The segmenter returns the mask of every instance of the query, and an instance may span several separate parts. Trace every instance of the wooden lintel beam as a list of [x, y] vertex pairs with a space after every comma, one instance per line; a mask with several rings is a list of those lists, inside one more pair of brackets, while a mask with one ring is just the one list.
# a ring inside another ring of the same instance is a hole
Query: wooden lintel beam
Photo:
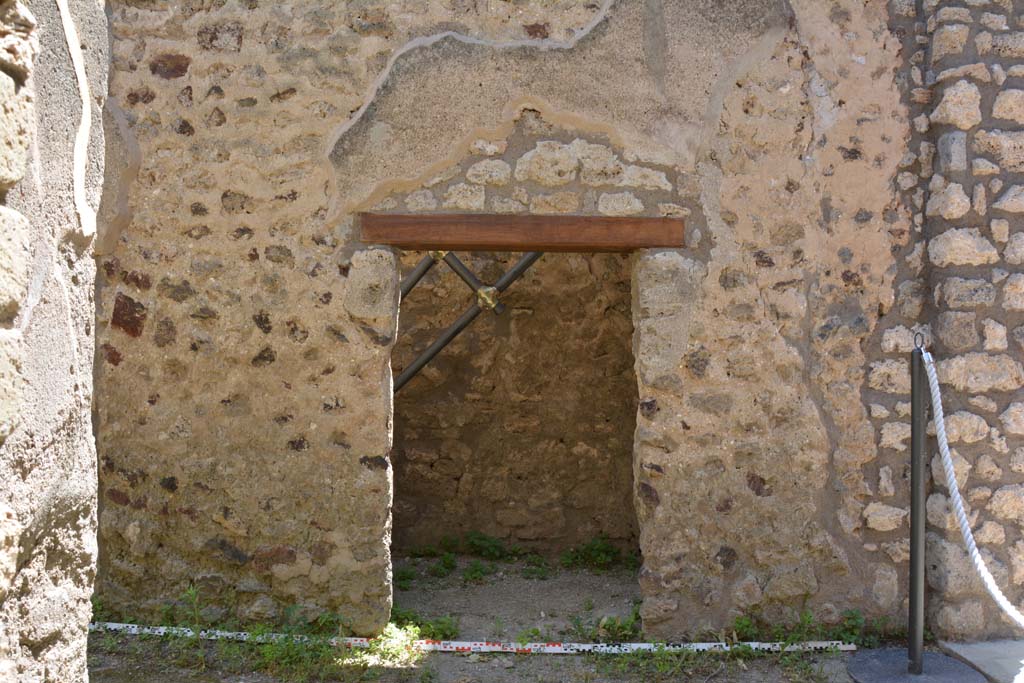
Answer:
[[684, 222], [682, 218], [587, 216], [571, 215], [442, 214], [396, 214], [360, 213], [360, 240], [368, 244], [386, 245], [409, 250], [583, 252], [623, 252], [649, 248], [681, 248], [684, 243]]

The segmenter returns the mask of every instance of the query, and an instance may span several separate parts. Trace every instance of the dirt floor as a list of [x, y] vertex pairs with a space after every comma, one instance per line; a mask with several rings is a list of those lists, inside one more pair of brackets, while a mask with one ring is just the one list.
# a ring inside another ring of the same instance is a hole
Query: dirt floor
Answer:
[[[481, 561], [462, 557], [444, 567], [439, 558], [396, 560], [396, 578], [405, 590], [396, 590], [396, 614], [414, 615], [425, 623], [438, 620], [455, 629], [459, 640], [549, 641], [640, 640], [639, 625], [633, 617], [638, 594], [635, 571], [621, 566], [607, 571], [555, 568], [551, 562], [541, 568], [526, 562]], [[713, 655], [661, 656], [481, 655], [431, 654], [345, 663], [327, 675], [325, 680], [430, 683], [638, 683], [642, 681], [757, 682], [807, 681], [849, 683], [843, 654], [824, 654], [782, 657], [776, 655], [748, 658]], [[232, 644], [94, 634], [90, 638], [90, 678], [93, 683], [275, 683], [300, 680], [320, 680], [320, 672], [303, 664], [304, 653], [273, 652]]]
[[590, 642], [581, 632], [607, 616], [621, 621], [629, 618], [640, 598], [636, 572], [625, 568], [616, 568], [601, 572], [547, 568], [545, 579], [529, 578], [530, 566], [520, 562], [496, 562], [478, 561], [477, 567], [496, 570], [479, 581], [466, 581], [463, 577], [474, 567], [472, 558], [459, 558], [455, 569], [446, 577], [433, 577], [430, 572], [439, 562], [431, 558], [395, 560], [397, 569], [408, 567], [417, 572], [407, 590], [396, 590], [394, 600], [398, 607], [411, 610], [426, 617], [453, 616], [458, 618], [459, 640], [525, 640], [535, 642], [569, 641]]

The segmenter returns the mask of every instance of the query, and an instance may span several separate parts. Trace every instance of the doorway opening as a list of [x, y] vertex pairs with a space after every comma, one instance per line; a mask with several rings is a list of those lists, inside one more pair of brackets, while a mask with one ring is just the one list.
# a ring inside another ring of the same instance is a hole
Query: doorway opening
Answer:
[[[449, 600], [516, 602], [528, 611], [541, 612], [554, 600], [551, 591], [586, 592], [589, 580], [594, 593], [615, 603], [605, 609], [628, 614], [637, 595], [638, 529], [633, 500], [633, 445], [638, 397], [633, 365], [631, 303], [631, 255], [619, 253], [547, 253], [501, 296], [505, 312], [486, 311], [395, 395], [393, 463], [395, 484], [392, 535], [397, 605], [417, 604], [430, 612], [431, 597], [452, 589]], [[399, 338], [391, 360], [396, 377], [472, 302], [472, 294], [449, 268], [437, 267], [427, 274], [400, 305]], [[485, 282], [494, 282], [522, 256], [516, 253], [461, 252], [458, 257]], [[610, 571], [589, 577], [555, 575], [584, 569], [608, 555]], [[409, 272], [424, 254], [403, 252], [403, 272]], [[578, 601], [577, 610], [595, 597], [563, 595], [555, 602]], [[500, 589], [505, 576], [515, 579], [513, 588]], [[490, 631], [463, 636], [501, 637]]]

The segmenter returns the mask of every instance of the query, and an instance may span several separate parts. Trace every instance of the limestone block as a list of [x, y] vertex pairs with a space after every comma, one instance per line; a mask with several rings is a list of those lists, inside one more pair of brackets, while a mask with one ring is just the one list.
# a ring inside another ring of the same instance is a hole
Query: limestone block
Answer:
[[1016, 273], [1007, 278], [1003, 286], [1003, 305], [1007, 310], [1014, 311], [1019, 311], [1024, 310], [1024, 274]]
[[1019, 213], [1024, 212], [1024, 186], [1014, 185], [1007, 189], [1005, 193], [993, 205], [993, 209], [1014, 213]]
[[950, 638], [965, 639], [976, 638], [978, 633], [982, 632], [985, 626], [984, 610], [980, 601], [972, 600], [961, 604], [942, 602], [934, 618], [936, 626], [940, 633]]
[[941, 170], [945, 173], [967, 171], [967, 134], [958, 130], [940, 135], [937, 148]]
[[623, 173], [623, 165], [612, 150], [608, 146], [590, 143], [581, 139], [576, 139], [570, 145], [572, 151], [578, 158], [580, 165], [580, 181], [587, 185], [618, 185]]
[[984, 216], [987, 212], [988, 207], [986, 190], [984, 184], [979, 183], [974, 186], [972, 194], [972, 208], [974, 212], [980, 216]]
[[941, 216], [947, 220], [955, 220], [965, 215], [971, 208], [971, 201], [960, 184], [952, 182], [940, 191], [932, 193], [927, 202], [925, 212], [929, 216]]
[[1017, 58], [1024, 57], [1024, 33], [1015, 32], [1006, 34], [996, 35], [990, 36], [991, 45], [988, 50], [1001, 57], [1010, 58]]
[[[27, 79], [34, 59], [39, 51], [39, 41], [35, 31], [37, 23], [33, 15], [21, 0], [0, 2], [0, 73], [4, 73], [23, 82]], [[5, 137], [0, 133], [0, 140]]]
[[933, 341], [929, 325], [916, 326], [913, 330], [901, 325], [886, 330], [883, 334], [881, 346], [884, 353], [908, 353], [915, 348], [914, 338], [917, 333], [923, 334], [925, 346], [930, 346]]
[[999, 92], [993, 105], [992, 115], [994, 118], [1011, 120], [1018, 123], [1024, 123], [1024, 90], [1012, 89], [1008, 89]]
[[773, 569], [772, 575], [764, 589], [764, 599], [775, 601], [784, 601], [805, 596], [812, 596], [818, 592], [818, 583], [813, 570], [809, 563], [802, 563], [795, 566], [778, 566]]
[[398, 303], [398, 263], [393, 251], [382, 249], [368, 249], [355, 252], [352, 257], [344, 295], [344, 307], [353, 318], [365, 322], [375, 330], [381, 340], [393, 340], [397, 323]]
[[891, 496], [895, 494], [895, 490], [893, 480], [892, 469], [887, 465], [879, 468], [878, 493], [881, 496]]
[[622, 192], [620, 193], [602, 193], [599, 198], [598, 203], [598, 210], [602, 215], [617, 216], [625, 216], [638, 214], [644, 212], [644, 205], [632, 192]]
[[675, 387], [679, 384], [678, 371], [684, 355], [687, 351], [691, 310], [700, 295], [700, 286], [706, 271], [704, 265], [677, 252], [645, 252], [638, 258], [634, 271], [633, 289], [637, 297], [633, 310], [636, 344], [636, 366], [640, 381], [650, 385]]
[[997, 174], [1001, 171], [997, 165], [986, 159], [978, 157], [972, 160], [972, 173], [976, 176], [987, 176]]
[[1024, 233], [1014, 233], [1010, 238], [1004, 250], [1003, 256], [1007, 263], [1014, 265], [1019, 265], [1024, 264]]
[[4, 600], [15, 578], [19, 551], [22, 528], [13, 510], [0, 501], [0, 601]]
[[993, 319], [985, 319], [982, 323], [984, 341], [983, 348], [987, 351], [1004, 351], [1008, 349], [1007, 336], [1007, 331], [1005, 325]]
[[29, 248], [29, 236], [31, 227], [27, 219], [16, 211], [0, 204], [0, 324], [8, 324], [12, 322], [26, 296], [29, 278], [30, 253]]
[[[954, 475], [956, 479], [958, 487], [962, 489], [966, 484], [973, 467], [970, 462], [959, 453], [956, 448], [950, 448], [950, 454], [953, 465]], [[934, 484], [938, 487], [946, 489], [946, 477], [940, 454], [936, 452], [933, 456], [930, 463], [931, 467], [931, 474]]]
[[978, 477], [985, 481], [999, 481], [1003, 475], [1003, 470], [992, 456], [987, 453], [980, 455], [975, 466], [975, 471]]
[[989, 83], [992, 79], [987, 66], [983, 63], [974, 63], [971, 64], [945, 69], [938, 74], [935, 79], [936, 83], [951, 80], [958, 80], [962, 78], [968, 78], [975, 81], [983, 83]]
[[483, 139], [477, 139], [470, 145], [470, 151], [476, 154], [488, 156], [494, 156], [504, 153], [507, 148], [507, 142], [503, 140], [498, 141], [494, 141]]
[[942, 294], [947, 306], [954, 309], [966, 309], [995, 304], [996, 294], [995, 288], [990, 282], [979, 279], [968, 279], [957, 277], [952, 277], [945, 280], [942, 284]]
[[969, 35], [969, 26], [961, 24], [943, 25], [933, 34], [932, 47], [932, 62], [937, 62], [946, 56], [960, 54], [963, 50]]
[[900, 540], [881, 544], [882, 548], [894, 563], [900, 563], [909, 561], [909, 539], [905, 538]]
[[980, 528], [974, 531], [976, 543], [990, 545], [1003, 545], [1006, 539], [1005, 530], [1003, 526], [993, 521], [989, 520], [984, 522]]
[[954, 265], [980, 265], [997, 262], [999, 258], [998, 250], [975, 228], [954, 228], [939, 234], [930, 241], [928, 247], [929, 258], [933, 264], [942, 267]]
[[499, 159], [485, 159], [474, 164], [466, 171], [466, 179], [471, 183], [482, 185], [504, 186], [508, 184], [510, 180], [512, 171], [508, 163]]
[[[1009, 221], [1005, 219], [995, 219], [990, 222], [990, 230], [993, 240], [999, 243], [1006, 243], [1009, 239]], [[1021, 250], [1022, 258], [1024, 258], [1024, 244], [1021, 244]], [[1006, 255], [1005, 250], [1004, 252], [1004, 258]]]
[[889, 448], [899, 451], [905, 451], [907, 448], [907, 441], [911, 435], [911, 428], [908, 423], [900, 422], [889, 422], [882, 426], [881, 431], [880, 446], [883, 448]]
[[[928, 523], [931, 527], [949, 532], [958, 529], [958, 523], [949, 499], [941, 493], [933, 493], [928, 496], [926, 503], [926, 514]], [[977, 518], [977, 512], [973, 512], [967, 510], [969, 520], [973, 523]]]
[[517, 161], [515, 171], [515, 179], [521, 181], [531, 181], [550, 186], [558, 186], [566, 184], [575, 179], [579, 161], [571, 145], [564, 145], [556, 141], [540, 141]]
[[1005, 31], [1009, 29], [1007, 22], [1007, 18], [1005, 15], [988, 12], [984, 12], [981, 17], [980, 22], [982, 26], [983, 26], [991, 31]]
[[974, 393], [983, 393], [991, 391], [1013, 391], [1024, 385], [1024, 369], [1019, 362], [1004, 354], [989, 354], [974, 352], [951, 358], [939, 360], [936, 365], [940, 383], [952, 385], [956, 390]]
[[[9, 75], [0, 70], [0, 194], [21, 179], [24, 173], [34, 123], [32, 115], [31, 101], [24, 91], [16, 93], [16, 83]], [[3, 55], [2, 44], [2, 34], [0, 34], [0, 55]]]
[[573, 213], [579, 209], [580, 201], [579, 195], [572, 192], [565, 191], [547, 194], [537, 195], [532, 198], [530, 204], [530, 212], [538, 214], [560, 214]]
[[[989, 436], [990, 427], [985, 419], [967, 411], [960, 410], [946, 416], [944, 425], [949, 443], [961, 442], [968, 443], [973, 443], [983, 440]], [[929, 422], [928, 433], [933, 436], [935, 432], [934, 422]]]
[[621, 186], [650, 190], [662, 190], [671, 191], [673, 188], [664, 172], [657, 170], [635, 165], [631, 165], [624, 168], [620, 176], [617, 184]]
[[527, 206], [518, 200], [502, 197], [493, 197], [491, 201], [492, 210], [496, 213], [502, 213], [509, 214], [522, 213], [527, 210]]
[[485, 203], [485, 190], [483, 186], [464, 183], [457, 183], [449, 188], [445, 193], [444, 198], [444, 207], [472, 211], [483, 211]]
[[0, 446], [13, 431], [19, 422], [19, 399], [23, 390], [24, 382], [20, 369], [21, 364], [22, 342], [20, 334], [12, 332], [0, 337]]
[[1024, 403], [1018, 402], [1012, 402], [1000, 416], [1004, 431], [1010, 434], [1015, 434], [1019, 435], [1024, 434]]
[[408, 195], [405, 200], [406, 208], [410, 211], [417, 212], [430, 211], [436, 209], [438, 204], [436, 198], [431, 190], [427, 189], [422, 189]]
[[1012, 578], [1013, 584], [1018, 585], [1024, 584], [1024, 541], [1017, 541], [1010, 550], [1010, 557], [1012, 569]]
[[907, 361], [886, 360], [871, 363], [869, 373], [869, 386], [879, 391], [890, 393], [908, 394], [910, 390], [910, 375]]
[[945, 311], [938, 316], [936, 331], [938, 338], [948, 350], [956, 352], [966, 351], [976, 346], [980, 342], [975, 322], [975, 314], [971, 312]]
[[934, 18], [937, 23], [955, 23], [960, 22], [969, 23], [973, 20], [969, 9], [962, 7], [943, 7], [935, 14]]
[[1010, 520], [1020, 523], [1024, 521], [1024, 483], [1004, 486], [996, 490], [988, 504], [988, 510], [998, 518]]
[[931, 123], [952, 125], [962, 130], [968, 130], [981, 122], [982, 118], [980, 107], [980, 93], [976, 85], [965, 80], [962, 80], [945, 89], [941, 100], [930, 116]]
[[[928, 533], [926, 539], [926, 552], [928, 560], [927, 583], [935, 590], [943, 594], [945, 599], [959, 599], [983, 595], [986, 590], [977, 575], [965, 550], [958, 544], [947, 540], [935, 533]], [[997, 561], [988, 549], [982, 549], [981, 553], [999, 584], [1004, 586], [1008, 575], [1005, 565]]]
[[866, 525], [870, 528], [879, 531], [891, 531], [900, 527], [903, 523], [904, 518], [910, 513], [906, 510], [875, 501], [868, 504], [862, 512]]
[[1018, 172], [1024, 170], [1024, 131], [981, 130], [974, 135], [973, 148], [976, 153], [994, 157], [1000, 166], [1009, 171]]
[[896, 605], [899, 595], [899, 577], [894, 567], [882, 565], [878, 567], [875, 572], [875, 576], [872, 588], [872, 596], [876, 605], [883, 609], [890, 609]]

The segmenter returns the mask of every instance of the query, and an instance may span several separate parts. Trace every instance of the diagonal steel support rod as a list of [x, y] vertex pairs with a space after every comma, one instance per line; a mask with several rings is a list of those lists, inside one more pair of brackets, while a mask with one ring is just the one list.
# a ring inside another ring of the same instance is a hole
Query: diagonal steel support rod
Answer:
[[[394, 392], [396, 393], [406, 384], [427, 364], [477, 317], [483, 309], [477, 300], [451, 325], [418, 357], [400, 373], [394, 382]], [[527, 269], [542, 256], [542, 252], [528, 252], [507, 272], [495, 283], [494, 288], [499, 293], [504, 291], [525, 273]], [[422, 260], [413, 272], [403, 281], [402, 286], [404, 291], [405, 281], [423, 265]], [[420, 278], [429, 270], [430, 266], [426, 266]], [[415, 283], [409, 286], [410, 291]]]
[[404, 299], [407, 295], [424, 276], [428, 273], [438, 260], [433, 252], [422, 258], [408, 275], [401, 281], [400, 288], [401, 295], [400, 299]]
[[443, 259], [448, 266], [474, 291], [481, 306], [491, 308], [496, 314], [500, 314], [505, 310], [505, 306], [494, 297], [494, 292], [477, 278], [454, 253], [448, 252]]

